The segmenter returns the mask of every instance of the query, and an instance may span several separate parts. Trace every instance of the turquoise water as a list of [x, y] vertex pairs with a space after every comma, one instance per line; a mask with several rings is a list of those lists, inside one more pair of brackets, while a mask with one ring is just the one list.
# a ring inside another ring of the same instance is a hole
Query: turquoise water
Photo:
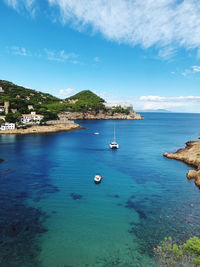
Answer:
[[[181, 162], [167, 159], [161, 155], [165, 152], [173, 151], [184, 146], [185, 141], [198, 139], [200, 131], [200, 114], [156, 114], [146, 113], [144, 121], [116, 121], [117, 140], [120, 145], [120, 149], [116, 151], [109, 150], [108, 145], [112, 139], [114, 121], [78, 121], [87, 129], [65, 133], [19, 136], [0, 136], [0, 157], [6, 160], [0, 164], [0, 178], [1, 182], [0, 191], [0, 267], [68, 267], [91, 266], [95, 267], [130, 266], [155, 266], [152, 250], [165, 236], [173, 235], [175, 239], [183, 241], [190, 236], [199, 234], [200, 213], [199, 209], [200, 199], [199, 191], [194, 184], [186, 179], [185, 174], [191, 167]], [[103, 175], [102, 184], [94, 185], [93, 178], [96, 173]], [[93, 135], [98, 131], [100, 135]]]

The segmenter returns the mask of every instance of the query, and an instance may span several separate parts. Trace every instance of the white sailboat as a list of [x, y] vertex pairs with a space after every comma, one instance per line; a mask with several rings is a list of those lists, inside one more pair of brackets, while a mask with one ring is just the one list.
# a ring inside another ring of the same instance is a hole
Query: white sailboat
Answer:
[[119, 144], [117, 144], [116, 140], [115, 127], [114, 125], [114, 141], [110, 143], [110, 148], [113, 149], [118, 149], [119, 148]]

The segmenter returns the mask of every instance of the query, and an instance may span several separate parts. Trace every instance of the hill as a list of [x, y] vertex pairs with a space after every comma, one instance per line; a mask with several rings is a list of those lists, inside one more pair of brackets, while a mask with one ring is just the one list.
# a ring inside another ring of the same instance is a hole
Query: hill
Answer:
[[62, 100], [50, 94], [45, 93], [31, 89], [26, 88], [22, 86], [17, 85], [11, 82], [3, 80], [0, 80], [0, 106], [3, 106], [5, 101], [9, 101], [9, 112], [13, 111], [18, 113], [18, 118], [22, 114], [30, 113], [30, 109], [34, 110], [39, 114], [41, 114], [45, 116], [44, 120], [52, 119], [56, 119], [58, 113], [63, 111], [78, 112], [85, 112], [90, 110], [97, 112], [100, 110], [104, 110], [105, 108], [103, 104], [104, 100], [89, 90], [85, 90], [78, 93], [70, 97], [65, 100]]
[[21, 113], [26, 113], [28, 110], [28, 105], [33, 105], [35, 109], [39, 109], [43, 105], [45, 104], [59, 101], [59, 99], [49, 94], [40, 92], [32, 89], [28, 89], [22, 86], [15, 85], [14, 83], [7, 81], [4, 80], [0, 80], [0, 87], [2, 88], [2, 92], [0, 92], [0, 105], [3, 105], [4, 101], [9, 101], [10, 103], [10, 108], [15, 109], [16, 109]]
[[89, 90], [84, 90], [66, 99], [67, 102], [74, 105], [72, 109], [76, 109], [76, 111], [91, 110], [95, 110], [97, 111], [101, 109], [105, 109], [105, 106], [102, 104], [106, 101], [105, 100], [101, 98], [94, 93]]
[[[64, 100], [58, 98], [49, 94], [26, 88], [22, 86], [15, 85], [14, 83], [2, 80], [0, 80], [0, 106], [4, 104], [5, 101], [9, 101], [9, 114], [7, 114], [6, 121], [11, 122], [19, 122], [21, 118], [21, 114], [30, 113], [31, 110], [35, 112], [44, 116], [43, 121], [59, 119], [57, 118], [60, 117], [60, 113], [68, 114], [66, 118], [76, 119], [77, 117], [75, 113], [79, 113], [78, 118], [92, 118], [94, 119], [99, 118], [113, 118], [114, 115], [117, 114], [115, 118], [120, 118], [126, 119], [129, 114], [131, 118], [135, 118], [137, 114], [133, 111], [131, 112], [127, 109], [120, 107], [109, 109], [104, 106], [105, 100], [89, 90], [84, 90]], [[4, 115], [2, 111], [0, 115]]]

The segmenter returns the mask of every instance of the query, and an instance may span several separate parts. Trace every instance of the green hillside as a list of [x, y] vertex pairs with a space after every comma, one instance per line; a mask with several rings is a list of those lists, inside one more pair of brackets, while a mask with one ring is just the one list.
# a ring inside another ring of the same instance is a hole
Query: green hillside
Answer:
[[79, 112], [84, 112], [90, 110], [96, 111], [97, 112], [102, 109], [105, 109], [104, 104], [103, 106], [104, 99], [101, 98], [94, 93], [89, 90], [84, 90], [68, 98], [64, 101], [61, 103], [52, 103], [44, 105], [47, 109], [53, 112], [57, 112], [57, 113], [62, 111]]
[[35, 90], [25, 88], [21, 86], [16, 85], [11, 82], [0, 80], [0, 88], [1, 86], [4, 92], [2, 93], [1, 91], [0, 96], [0, 105], [3, 105], [4, 101], [9, 101], [10, 103], [10, 108], [12, 108], [16, 109], [20, 112], [23, 113], [27, 112], [28, 106], [28, 105], [32, 105], [37, 109], [48, 103], [58, 102], [60, 100], [59, 99], [49, 94], [40, 92]]
[[[20, 114], [30, 113], [28, 106], [32, 104], [34, 111], [45, 116], [44, 120], [52, 119], [56, 119], [59, 112], [64, 111], [77, 112], [77, 111], [81, 112], [85, 112], [91, 110], [98, 112], [100, 110], [105, 109], [103, 104], [105, 101], [94, 93], [89, 90], [85, 90], [78, 93], [64, 100], [59, 99], [49, 94], [37, 91], [32, 89], [28, 89], [22, 86], [15, 85], [14, 83], [2, 80], [0, 80], [0, 85], [4, 92], [0, 92], [0, 105], [4, 105], [4, 101], [9, 101], [10, 105], [10, 113], [12, 109], [17, 109], [17, 113], [15, 117], [20, 118]], [[12, 119], [15, 120], [11, 113], [10, 116], [9, 120], [12, 121]]]
[[[49, 94], [37, 91], [32, 89], [28, 89], [22, 86], [15, 85], [14, 83], [8, 81], [2, 80], [0, 80], [0, 87], [2, 87], [3, 91], [4, 92], [0, 92], [0, 105], [4, 105], [4, 101], [9, 101], [10, 107], [9, 105], [9, 109], [10, 113], [7, 115], [6, 120], [11, 122], [19, 121], [21, 116], [21, 114], [30, 113], [30, 110], [28, 109], [28, 105], [32, 105], [33, 106], [33, 110], [40, 114], [44, 115], [44, 120], [55, 119], [57, 118], [57, 113], [54, 112], [49, 110], [46, 106], [47, 104], [54, 103], [59, 103], [60, 99], [57, 98]], [[18, 111], [14, 114], [12, 114], [11, 109], [15, 109]]]

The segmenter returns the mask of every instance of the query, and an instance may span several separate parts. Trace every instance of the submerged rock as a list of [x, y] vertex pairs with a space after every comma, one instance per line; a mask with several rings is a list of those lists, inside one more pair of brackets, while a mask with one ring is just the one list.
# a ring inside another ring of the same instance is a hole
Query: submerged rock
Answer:
[[4, 159], [0, 158], [0, 163], [4, 161]]
[[82, 195], [74, 193], [71, 193], [70, 195], [73, 200], [80, 200], [82, 197]]

